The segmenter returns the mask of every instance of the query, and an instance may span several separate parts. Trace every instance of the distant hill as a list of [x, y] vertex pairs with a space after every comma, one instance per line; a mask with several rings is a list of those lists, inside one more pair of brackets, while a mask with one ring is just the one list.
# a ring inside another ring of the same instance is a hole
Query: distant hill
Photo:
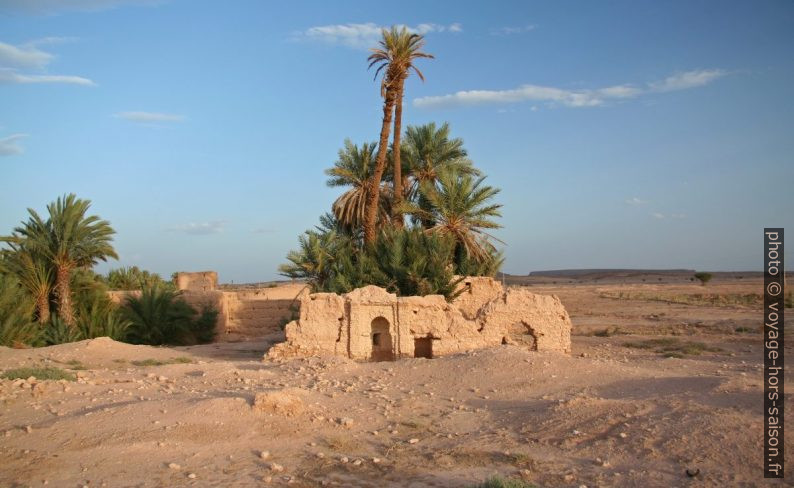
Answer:
[[697, 271], [690, 269], [563, 269], [559, 270], [533, 271], [529, 273], [529, 276], [566, 277], [576, 277], [594, 275], [625, 276], [648, 275], [676, 275], [685, 274], [692, 275]]

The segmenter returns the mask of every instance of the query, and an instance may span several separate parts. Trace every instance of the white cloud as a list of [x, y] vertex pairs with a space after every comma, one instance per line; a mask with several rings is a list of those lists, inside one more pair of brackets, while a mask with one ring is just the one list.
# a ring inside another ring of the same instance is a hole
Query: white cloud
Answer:
[[519, 34], [529, 32], [535, 29], [537, 26], [533, 24], [517, 27], [503, 27], [496, 29], [491, 29], [491, 35], [500, 36], [506, 36]]
[[31, 14], [56, 14], [65, 11], [73, 10], [80, 11], [96, 11], [110, 9], [125, 5], [152, 5], [163, 2], [157, 0], [0, 0], [0, 12]]
[[716, 69], [710, 70], [699, 70], [680, 73], [670, 76], [661, 81], [650, 83], [649, 87], [651, 91], [664, 92], [693, 88], [706, 85], [719, 78], [727, 74], [724, 70]]
[[27, 134], [13, 134], [0, 139], [0, 156], [6, 156], [22, 154], [24, 152], [24, 148], [18, 144], [20, 139], [27, 137]]
[[131, 111], [127, 112], [122, 112], [114, 114], [114, 117], [123, 119], [134, 122], [142, 123], [165, 122], [180, 122], [185, 120], [185, 117], [181, 115], [164, 113], [136, 111]]
[[208, 221], [210, 222], [195, 223], [191, 223], [175, 226], [168, 229], [171, 231], [183, 232], [192, 235], [204, 235], [215, 234], [223, 232], [227, 222], [225, 221]]
[[662, 213], [656, 212], [649, 214], [653, 217], [661, 220], [666, 218], [666, 216]]
[[83, 77], [67, 75], [35, 75], [19, 74], [16, 70], [5, 68], [0, 68], [0, 83], [11, 84], [25, 84], [52, 83], [73, 84], [87, 86], [95, 86], [96, 84], [91, 80]]
[[570, 90], [561, 88], [526, 84], [514, 89], [500, 90], [479, 90], [459, 91], [452, 94], [417, 98], [413, 100], [413, 106], [421, 108], [440, 108], [500, 103], [514, 103], [528, 101], [538, 101], [570, 107], [591, 107], [603, 105], [612, 100], [630, 99], [654, 92], [666, 92], [703, 86], [727, 74], [721, 70], [697, 70], [671, 76], [662, 81], [649, 83], [642, 88], [629, 84], [624, 84], [595, 89]]
[[[368, 49], [376, 46], [381, 37], [382, 30], [387, 27], [371, 23], [360, 23], [340, 24], [311, 27], [303, 31], [293, 33], [290, 39], [298, 41], [312, 41], [335, 45], [340, 45], [355, 49]], [[458, 23], [443, 25], [431, 23], [423, 23], [415, 26], [405, 26], [409, 31], [423, 34], [445, 32], [459, 33], [463, 30], [462, 25]]]
[[18, 46], [0, 42], [0, 66], [11, 68], [36, 69], [42, 69], [48, 65], [53, 58], [52, 54], [40, 50], [33, 44], [29, 44]]
[[632, 197], [632, 198], [625, 200], [625, 203], [629, 205], [636, 206], [647, 204], [648, 202], [637, 197]]
[[[0, 42], [0, 83], [13, 84], [53, 83], [72, 84], [87, 86], [95, 86], [94, 82], [88, 78], [70, 75], [57, 75], [42, 73], [54, 58], [54, 55], [38, 48], [37, 46], [65, 42], [72, 40], [72, 38], [58, 37], [49, 37], [36, 40], [20, 45], [16, 45]], [[34, 70], [40, 72], [37, 74], [22, 73], [18, 70]]]

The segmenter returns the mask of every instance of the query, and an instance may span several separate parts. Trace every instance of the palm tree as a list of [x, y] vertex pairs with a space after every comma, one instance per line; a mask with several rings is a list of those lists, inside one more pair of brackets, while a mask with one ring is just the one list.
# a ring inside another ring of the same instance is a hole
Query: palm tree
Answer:
[[2, 259], [0, 259], [0, 271], [10, 272], [16, 276], [22, 286], [33, 299], [36, 306], [36, 318], [40, 324], [48, 323], [50, 316], [50, 295], [53, 285], [51, 267], [47, 261], [22, 245], [23, 241], [13, 237], [5, 239], [10, 244], [11, 249], [2, 251]]
[[426, 231], [451, 236], [456, 241], [458, 250], [475, 259], [484, 260], [495, 254], [496, 250], [490, 240], [495, 238], [486, 233], [484, 229], [494, 229], [502, 227], [491, 219], [495, 217], [501, 217], [500, 209], [502, 205], [489, 202], [499, 193], [499, 189], [483, 184], [485, 177], [474, 178], [471, 174], [461, 173], [453, 168], [445, 168], [438, 173], [436, 184], [426, 181], [419, 188], [420, 196], [429, 204], [427, 209], [416, 203], [407, 206], [409, 212], [417, 216], [423, 221], [433, 221], [433, 226]]
[[[376, 224], [380, 185], [385, 166], [392, 115], [392, 111], [400, 98], [400, 119], [401, 117], [401, 100], [404, 80], [412, 68], [420, 78], [425, 79], [413, 64], [414, 60], [421, 57], [433, 57], [420, 51], [424, 44], [424, 36], [414, 33], [409, 33], [405, 27], [399, 29], [394, 25], [390, 30], [383, 29], [379, 48], [375, 48], [368, 58], [370, 68], [377, 65], [376, 78], [382, 70], [381, 95], [384, 99], [383, 110], [383, 118], [375, 167], [370, 179], [367, 196], [364, 226], [364, 236], [366, 244], [373, 244], [376, 236]], [[399, 132], [401, 131], [396, 118], [395, 123], [396, 136], [394, 146], [395, 155], [394, 176], [394, 194], [398, 203], [402, 200]]]
[[[398, 227], [403, 227], [403, 220], [401, 205], [404, 195], [401, 160], [401, 133], [402, 109], [405, 81], [412, 69], [423, 82], [424, 77], [421, 71], [414, 65], [414, 60], [422, 58], [434, 59], [433, 55], [419, 51], [425, 43], [421, 35], [411, 34], [403, 27], [394, 43], [394, 54], [390, 63], [394, 65], [395, 79], [395, 106], [393, 142], [392, 146], [394, 210], [393, 216], [394, 224]], [[394, 36], [394, 28], [390, 34]]]
[[[354, 144], [349, 140], [345, 140], [344, 148], [339, 150], [339, 157], [332, 168], [327, 169], [325, 173], [330, 177], [327, 182], [329, 187], [347, 186], [352, 187], [344, 193], [333, 203], [332, 210], [337, 221], [349, 232], [361, 228], [365, 219], [366, 200], [371, 172], [375, 165], [375, 151], [376, 143], [364, 143], [360, 147]], [[390, 196], [383, 187], [379, 193], [378, 222], [385, 222], [389, 221]]]
[[439, 172], [447, 168], [453, 168], [462, 174], [481, 175], [480, 171], [473, 166], [471, 161], [467, 157], [467, 152], [463, 147], [463, 140], [459, 138], [450, 138], [450, 127], [446, 122], [437, 128], [435, 122], [419, 126], [409, 126], [406, 131], [406, 137], [404, 146], [405, 156], [405, 166], [412, 181], [408, 194], [413, 196], [423, 182], [435, 183]]
[[24, 245], [50, 262], [55, 270], [55, 293], [59, 315], [68, 326], [75, 326], [75, 317], [71, 294], [71, 274], [74, 269], [91, 266], [110, 257], [119, 258], [111, 244], [114, 232], [108, 221], [102, 220], [97, 216], [85, 216], [91, 204], [89, 200], [78, 199], [73, 193], [59, 198], [47, 206], [49, 217], [45, 222], [33, 209], [28, 209], [30, 216], [28, 221], [13, 231], [25, 240]]

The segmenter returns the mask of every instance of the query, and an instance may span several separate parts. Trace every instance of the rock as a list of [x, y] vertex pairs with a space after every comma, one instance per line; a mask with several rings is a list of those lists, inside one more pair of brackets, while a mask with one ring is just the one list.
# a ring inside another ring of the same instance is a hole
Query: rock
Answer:
[[352, 426], [354, 422], [352, 418], [347, 417], [343, 417], [338, 419], [338, 423], [341, 425], [348, 427]]
[[699, 475], [701, 473], [700, 472], [699, 468], [687, 468], [686, 471], [686, 475], [689, 477], [695, 477]]
[[269, 459], [270, 455], [269, 451], [261, 451], [259, 455], [259, 457], [263, 460]]
[[273, 472], [282, 472], [284, 471], [284, 467], [282, 465], [275, 463], [271, 463], [270, 466], [270, 470]]
[[411, 444], [415, 444], [419, 442], [419, 439], [415, 438], [413, 438], [408, 441], [410, 445]]
[[622, 438], [624, 438], [624, 439], [628, 437], [629, 436], [625, 433], [622, 432], [618, 435]]
[[181, 466], [179, 464], [173, 463], [169, 463], [168, 466], [171, 469], [177, 470], [181, 469]]
[[196, 479], [197, 477], [198, 476], [194, 473], [190, 473], [186, 476], [191, 479]]

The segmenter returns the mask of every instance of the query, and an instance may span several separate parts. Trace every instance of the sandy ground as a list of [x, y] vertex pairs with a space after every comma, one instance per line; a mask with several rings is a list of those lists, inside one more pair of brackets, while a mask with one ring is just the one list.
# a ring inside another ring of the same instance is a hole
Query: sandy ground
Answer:
[[[539, 486], [726, 487], [791, 485], [794, 480], [794, 443], [787, 441], [787, 482], [765, 483], [762, 477], [762, 403], [761, 309], [752, 307], [671, 304], [664, 301], [606, 298], [622, 290], [661, 296], [700, 293], [759, 293], [760, 283], [736, 282], [704, 287], [693, 285], [569, 285], [532, 287], [534, 292], [558, 294], [570, 312], [574, 324], [573, 355], [540, 354], [508, 345], [450, 357], [361, 364], [341, 359], [309, 359], [273, 362], [260, 359], [275, 337], [264, 341], [174, 348], [133, 346], [102, 339], [32, 350], [0, 349], [0, 370], [23, 366], [54, 366], [77, 369], [77, 382], [0, 380], [0, 485], [5, 486], [330, 486], [383, 487], [387, 486], [446, 487], [472, 486], [495, 474], [525, 479]], [[660, 337], [701, 342], [718, 350], [671, 359], [655, 351], [624, 346]], [[177, 358], [183, 363], [144, 366], [131, 363], [148, 359], [165, 361]], [[790, 374], [786, 389], [794, 391]], [[792, 406], [787, 400], [789, 426]]]

